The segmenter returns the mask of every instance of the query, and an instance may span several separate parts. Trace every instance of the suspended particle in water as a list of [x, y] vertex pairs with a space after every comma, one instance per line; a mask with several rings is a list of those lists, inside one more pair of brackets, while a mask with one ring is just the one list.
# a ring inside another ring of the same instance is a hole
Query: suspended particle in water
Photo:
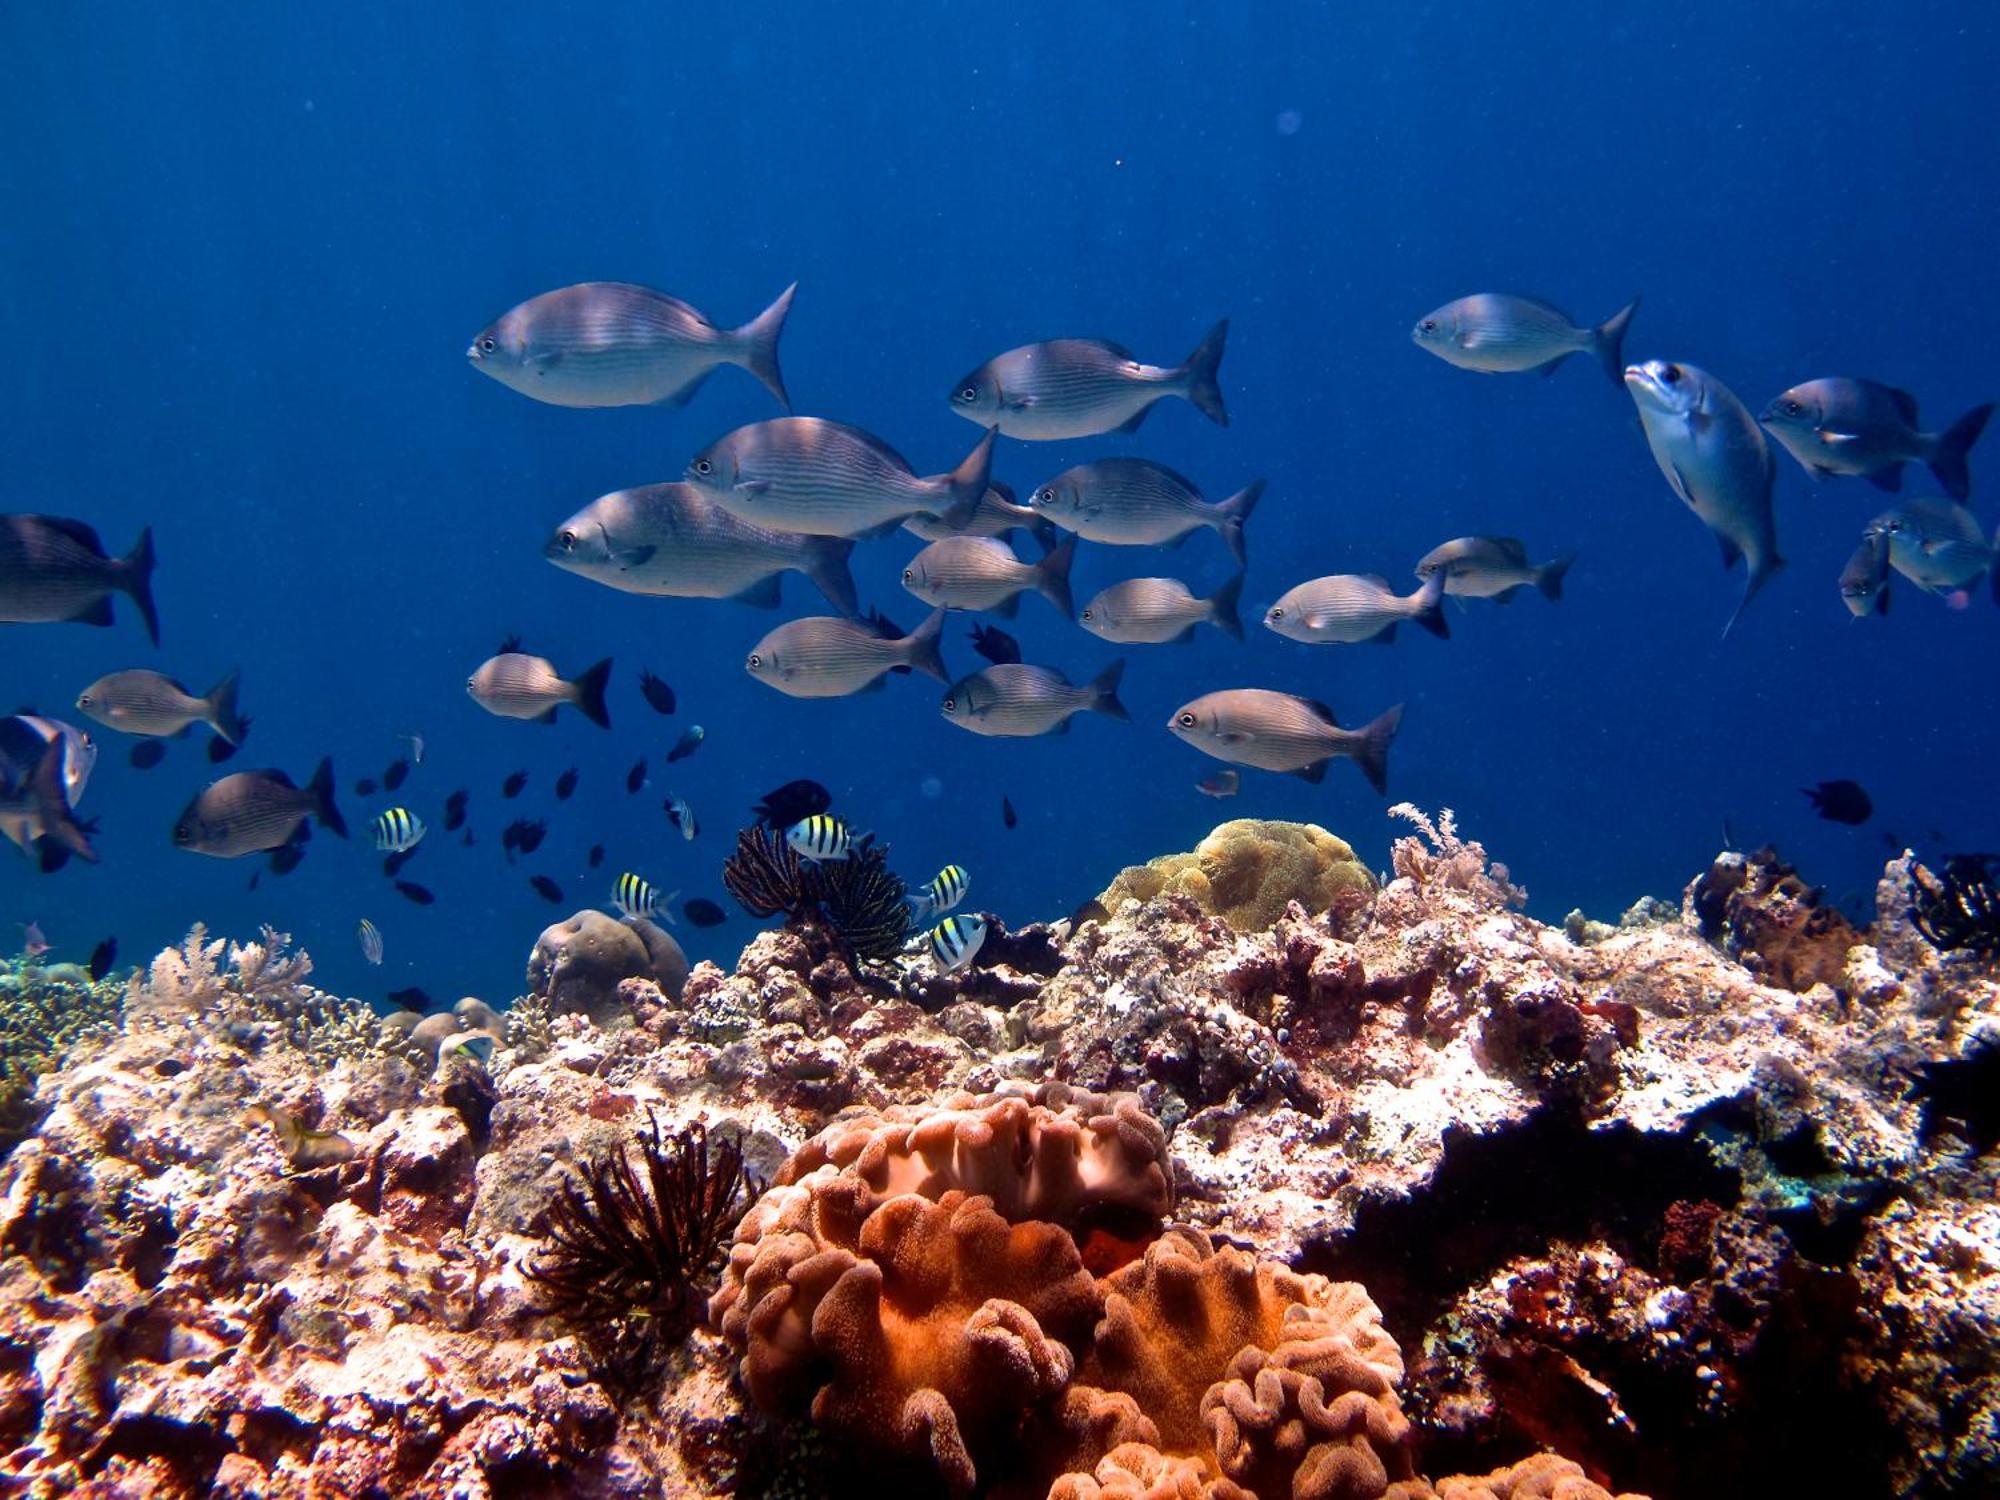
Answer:
[[929, 775], [924, 778], [920, 784], [920, 790], [923, 797], [930, 800], [935, 800], [941, 797], [944, 789], [942, 779], [935, 775]]
[[1294, 109], [1281, 110], [1276, 116], [1274, 123], [1276, 131], [1280, 136], [1291, 137], [1299, 133], [1303, 123], [1302, 113]]

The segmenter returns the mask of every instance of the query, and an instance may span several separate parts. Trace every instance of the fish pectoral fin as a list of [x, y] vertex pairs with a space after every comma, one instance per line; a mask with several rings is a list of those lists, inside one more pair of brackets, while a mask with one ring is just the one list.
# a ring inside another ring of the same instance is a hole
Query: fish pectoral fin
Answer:
[[658, 547], [651, 545], [614, 550], [612, 554], [614, 560], [622, 567], [630, 569], [642, 566], [656, 555]]
[[1288, 773], [1312, 784], [1318, 784], [1324, 781], [1328, 761], [1323, 759], [1305, 767], [1297, 768]]
[[1691, 490], [1684, 475], [1677, 464], [1670, 466], [1672, 485], [1678, 496], [1692, 508], [1695, 503]]
[[781, 603], [780, 575], [772, 574], [731, 596], [734, 601], [751, 607], [770, 609], [778, 608]]
[[1741, 548], [1728, 537], [1718, 532], [1715, 534], [1725, 569], [1733, 568], [1743, 555]]
[[97, 626], [110, 626], [114, 623], [112, 607], [108, 596], [102, 595], [66, 618], [68, 622]]
[[760, 480], [739, 480], [732, 487], [733, 492], [741, 494], [756, 496], [767, 493], [771, 487], [770, 481]]
[[1037, 404], [1037, 398], [1032, 395], [1007, 395], [1003, 393], [1000, 400], [1000, 404], [1004, 410], [1017, 412], [1029, 410]]
[[551, 350], [533, 354], [526, 362], [539, 373], [545, 373], [561, 365], [565, 356], [561, 350]]
[[1130, 418], [1113, 429], [1116, 432], [1123, 434], [1135, 433], [1139, 430], [1152, 409], [1150, 402], [1147, 406], [1143, 407]]
[[1248, 731], [1225, 729], [1216, 731], [1214, 738], [1221, 744], [1233, 746], [1249, 743], [1253, 737]]
[[1830, 429], [1823, 428], [1818, 430], [1817, 435], [1822, 442], [1829, 446], [1839, 446], [1851, 443], [1859, 440], [1859, 435]]

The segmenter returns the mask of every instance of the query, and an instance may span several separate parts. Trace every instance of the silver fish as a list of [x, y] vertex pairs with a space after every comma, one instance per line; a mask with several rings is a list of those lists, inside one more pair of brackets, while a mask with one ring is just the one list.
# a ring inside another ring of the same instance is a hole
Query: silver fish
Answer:
[[1640, 301], [1637, 297], [1597, 327], [1578, 326], [1562, 311], [1535, 298], [1486, 292], [1463, 297], [1439, 307], [1413, 325], [1412, 338], [1418, 346], [1457, 367], [1482, 373], [1551, 372], [1573, 354], [1588, 353], [1595, 357], [1615, 386], [1623, 379], [1622, 341]]
[[1004, 540], [969, 536], [949, 536], [924, 547], [903, 571], [902, 584], [910, 593], [930, 604], [952, 609], [993, 611], [1010, 619], [1018, 613], [1020, 594], [1029, 591], [1039, 592], [1068, 620], [1074, 613], [1069, 581], [1078, 539], [1069, 535], [1037, 563], [1023, 563]]
[[610, 728], [604, 695], [612, 662], [607, 657], [571, 680], [563, 679], [549, 660], [516, 651], [503, 651], [482, 664], [467, 681], [467, 693], [483, 708], [496, 716], [553, 722], [558, 708], [571, 704], [599, 727]]
[[1652, 453], [1672, 489], [1717, 537], [1725, 568], [1744, 558], [1747, 570], [1744, 592], [1724, 631], [1725, 639], [1745, 607], [1783, 562], [1778, 554], [1772, 505], [1774, 460], [1760, 428], [1739, 399], [1714, 377], [1692, 365], [1656, 360], [1627, 368], [1624, 381], [1636, 404]]
[[1852, 615], [1860, 619], [1871, 613], [1887, 614], [1890, 604], [1890, 545], [1888, 533], [1878, 525], [1872, 524], [1865, 529], [1857, 547], [1840, 574], [1839, 587], [1843, 600]]
[[1079, 621], [1085, 630], [1107, 641], [1123, 644], [1151, 644], [1192, 641], [1197, 625], [1208, 623], [1237, 641], [1244, 638], [1238, 611], [1244, 576], [1241, 572], [1207, 598], [1199, 598], [1179, 579], [1150, 577], [1127, 580], [1100, 591], [1084, 606]]
[[[1265, 614], [1265, 627], [1289, 639], [1309, 644], [1373, 642], [1393, 643], [1399, 625], [1408, 620], [1442, 638], [1449, 638], [1449, 627], [1442, 612], [1441, 601], [1451, 576], [1449, 567], [1433, 566], [1418, 591], [1399, 597], [1385, 579], [1374, 575], [1334, 575], [1311, 580], [1287, 590]], [[1559, 592], [1560, 572], [1555, 575]]]
[[204, 722], [231, 744], [240, 742], [245, 730], [237, 710], [238, 673], [231, 672], [204, 697], [196, 698], [174, 679], [148, 669], [133, 669], [109, 674], [95, 681], [78, 696], [75, 707], [95, 721], [128, 734], [154, 736], [174, 736], [194, 722]]
[[894, 449], [862, 429], [820, 418], [785, 417], [738, 428], [694, 456], [684, 478], [732, 514], [762, 526], [815, 535], [850, 537], [880, 534], [916, 514], [934, 514], [956, 528], [973, 516], [988, 486], [994, 435], [991, 429], [953, 472], [920, 478]]
[[1445, 592], [1452, 596], [1489, 598], [1508, 603], [1522, 587], [1532, 586], [1553, 602], [1561, 600], [1563, 580], [1575, 560], [1575, 554], [1566, 554], [1545, 564], [1530, 563], [1523, 543], [1511, 537], [1463, 537], [1437, 547], [1420, 560], [1415, 575], [1425, 581], [1438, 572], [1445, 573]]
[[1265, 482], [1259, 478], [1225, 501], [1210, 504], [1190, 481], [1166, 467], [1141, 459], [1114, 458], [1072, 467], [1035, 490], [1031, 501], [1037, 513], [1089, 540], [1118, 545], [1163, 545], [1201, 527], [1215, 528], [1240, 566], [1246, 561], [1243, 526], [1264, 491]]
[[344, 838], [348, 830], [335, 802], [334, 781], [330, 760], [323, 759], [306, 788], [298, 788], [282, 770], [257, 770], [234, 773], [209, 785], [192, 800], [175, 825], [173, 837], [177, 847], [217, 857], [230, 858], [279, 848], [291, 842], [301, 823], [310, 818]]
[[1397, 705], [1357, 731], [1341, 728], [1331, 710], [1315, 700], [1265, 689], [1238, 688], [1203, 695], [1178, 709], [1166, 726], [1176, 736], [1205, 753], [1226, 762], [1293, 774], [1313, 783], [1322, 781], [1331, 758], [1351, 758], [1378, 794], [1386, 793], [1387, 751], [1400, 723], [1404, 706]]
[[[71, 725], [33, 715], [16, 715], [0, 720], [0, 831], [26, 853], [39, 839], [52, 839], [54, 848], [94, 862], [98, 858], [83, 826], [72, 816], [96, 759], [96, 747], [87, 734]], [[44, 868], [62, 856], [44, 854]]]
[[885, 636], [860, 623], [829, 617], [810, 617], [778, 627], [761, 640], [746, 659], [746, 670], [754, 677], [788, 696], [807, 698], [843, 697], [864, 690], [895, 668], [903, 665], [940, 681], [949, 681], [940, 653], [939, 642], [945, 611], [938, 609], [906, 636]]
[[132, 551], [123, 558], [108, 557], [94, 529], [81, 521], [42, 515], [0, 515], [0, 622], [70, 622], [109, 627], [114, 621], [109, 595], [124, 591], [139, 609], [153, 645], [159, 644], [159, 622], [151, 590], [155, 558], [150, 528], [143, 529]]
[[384, 942], [380, 932], [372, 921], [364, 917], [358, 921], [357, 939], [365, 961], [372, 965], [381, 965], [384, 959]]
[[1214, 326], [1185, 362], [1175, 367], [1146, 365], [1118, 345], [1091, 339], [1058, 339], [1023, 346], [994, 357], [956, 382], [949, 399], [953, 411], [1014, 438], [1044, 441], [1137, 430], [1156, 402], [1167, 397], [1185, 398], [1219, 426], [1230, 423], [1217, 378], [1228, 328], [1226, 319]]
[[482, 331], [466, 350], [474, 368], [525, 395], [554, 405], [584, 408], [686, 403], [711, 372], [723, 365], [740, 365], [764, 384], [788, 410], [790, 405], [778, 365], [778, 340], [796, 288], [793, 284], [753, 321], [735, 330], [720, 329], [694, 308], [664, 293], [628, 283], [592, 282], [557, 289], [520, 304]]
[[1117, 660], [1085, 685], [1075, 685], [1053, 669], [1019, 663], [994, 665], [954, 683], [941, 704], [941, 712], [950, 721], [978, 735], [1002, 737], [1020, 737], [1067, 731], [1069, 718], [1088, 710], [1125, 722], [1130, 716], [1116, 695], [1125, 665]]
[[848, 561], [854, 543], [848, 539], [774, 531], [738, 518], [691, 484], [676, 482], [643, 486], [602, 495], [557, 527], [542, 551], [546, 559], [559, 568], [627, 593], [680, 598], [729, 598], [759, 607], [778, 607], [780, 574], [790, 569], [807, 576], [837, 610], [851, 617], [857, 612], [856, 592]]
[[692, 841], [698, 836], [699, 826], [695, 813], [685, 798], [677, 795], [670, 795], [663, 805], [669, 819], [681, 834], [685, 841]]
[[1967, 412], [1942, 433], [1921, 432], [1918, 403], [1908, 392], [1871, 380], [1834, 377], [1813, 380], [1788, 389], [1768, 404], [1758, 420], [1816, 480], [1835, 475], [1865, 476], [1880, 489], [1898, 491], [1904, 462], [1925, 462], [1951, 498], [1963, 501], [1971, 491], [1967, 454], [1984, 429], [1995, 407], [1989, 402]]
[[1036, 515], [1031, 507], [1019, 504], [1011, 487], [989, 478], [988, 488], [970, 517], [959, 527], [953, 528], [933, 514], [919, 514], [904, 520], [902, 529], [930, 542], [955, 535], [1001, 537], [1018, 530], [1027, 530], [1046, 543], [1053, 544], [1055, 528], [1046, 520]]
[[1976, 517], [1965, 506], [1943, 499], [1918, 499], [1908, 501], [1872, 521], [1869, 528], [1887, 538], [1890, 566], [1923, 589], [1936, 593], [1949, 593], [1973, 582], [1993, 568], [1997, 545], [1988, 541]]

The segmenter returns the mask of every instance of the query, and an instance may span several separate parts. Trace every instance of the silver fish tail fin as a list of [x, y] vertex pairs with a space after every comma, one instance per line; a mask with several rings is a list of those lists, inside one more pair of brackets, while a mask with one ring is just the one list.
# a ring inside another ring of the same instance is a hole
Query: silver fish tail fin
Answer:
[[1122, 658], [1113, 662], [1094, 678], [1088, 686], [1094, 697], [1088, 707], [1092, 710], [1122, 721], [1130, 721], [1130, 715], [1118, 697], [1118, 691], [1126, 664]]
[[205, 700], [207, 721], [218, 735], [233, 745], [240, 743], [245, 732], [245, 725], [236, 706], [240, 672], [232, 671], [216, 684]]
[[1218, 373], [1228, 331], [1228, 318], [1216, 324], [1184, 362], [1177, 373], [1186, 380], [1186, 398], [1212, 421], [1226, 427], [1230, 421], [1218, 380]]
[[348, 836], [348, 828], [336, 804], [334, 774], [330, 757], [325, 757], [319, 764], [306, 789], [313, 802], [313, 814], [322, 826], [344, 838]]
[[1412, 618], [1417, 625], [1442, 639], [1450, 639], [1450, 629], [1442, 607], [1447, 579], [1447, 570], [1441, 567], [1431, 572], [1415, 596], [1417, 612]]
[[988, 488], [993, 450], [999, 429], [994, 426], [988, 428], [979, 442], [961, 463], [947, 475], [937, 476], [926, 482], [937, 491], [942, 503], [930, 509], [944, 525], [957, 531], [969, 525]]
[[122, 561], [122, 578], [119, 586], [127, 592], [142, 615], [152, 644], [158, 646], [160, 639], [159, 619], [152, 591], [152, 577], [156, 562], [151, 527], [143, 529], [131, 552]]
[[606, 701], [606, 689], [613, 659], [607, 658], [596, 663], [576, 678], [573, 685], [576, 693], [576, 706], [583, 715], [602, 728], [609, 729], [610, 723]]
[[799, 567], [841, 615], [849, 619], [859, 619], [858, 596], [848, 561], [854, 546], [854, 538], [834, 537], [803, 537], [806, 552]]
[[952, 680], [944, 665], [941, 653], [941, 633], [946, 611], [941, 606], [935, 610], [905, 638], [903, 643], [908, 653], [906, 664], [913, 669], [948, 685]]
[[1968, 411], [1937, 437], [1935, 449], [1929, 460], [1929, 466], [1946, 493], [1955, 500], [1965, 501], [1971, 492], [1967, 458], [1970, 449], [1982, 434], [1994, 409], [1993, 403], [1986, 403]]
[[1539, 591], [1551, 602], [1559, 602], [1562, 597], [1563, 580], [1576, 559], [1576, 554], [1569, 553], [1539, 567], [1535, 572], [1534, 582]]
[[1351, 757], [1378, 795], [1386, 795], [1387, 757], [1390, 745], [1399, 727], [1405, 705], [1398, 704], [1358, 731]]
[[1246, 574], [1241, 571], [1215, 592], [1207, 602], [1209, 609], [1209, 619], [1216, 627], [1235, 640], [1243, 641], [1244, 633], [1239, 611], [1241, 595]]
[[779, 365], [778, 342], [797, 288], [796, 281], [783, 291], [766, 310], [751, 322], [736, 330], [734, 336], [740, 343], [740, 360], [743, 366], [772, 392], [789, 413], [791, 406]]
[[1266, 481], [1260, 478], [1215, 507], [1212, 521], [1240, 568], [1248, 564], [1243, 526], [1264, 492]]
[[1785, 565], [1784, 560], [1774, 554], [1762, 559], [1749, 569], [1743, 593], [1722, 634], [1722, 639], [1727, 640], [1746, 607], [1772, 575]]
[[1063, 615], [1066, 620], [1073, 620], [1075, 611], [1070, 584], [1070, 574], [1077, 548], [1078, 537], [1072, 533], [1066, 535], [1035, 567], [1036, 587]]
[[1640, 298], [1636, 295], [1632, 300], [1593, 331], [1591, 347], [1614, 386], [1624, 389], [1624, 363], [1622, 351], [1623, 340], [1630, 323], [1640, 304]]

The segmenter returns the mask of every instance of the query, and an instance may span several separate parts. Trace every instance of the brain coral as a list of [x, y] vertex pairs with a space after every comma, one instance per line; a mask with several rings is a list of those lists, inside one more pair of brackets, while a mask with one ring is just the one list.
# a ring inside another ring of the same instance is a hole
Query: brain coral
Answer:
[[1268, 930], [1294, 899], [1311, 912], [1326, 911], [1346, 893], [1372, 894], [1377, 882], [1347, 843], [1315, 824], [1244, 819], [1218, 825], [1192, 852], [1166, 856], [1123, 870], [1097, 901], [1110, 911], [1126, 898], [1148, 901], [1163, 893], [1183, 894], [1239, 932]]

